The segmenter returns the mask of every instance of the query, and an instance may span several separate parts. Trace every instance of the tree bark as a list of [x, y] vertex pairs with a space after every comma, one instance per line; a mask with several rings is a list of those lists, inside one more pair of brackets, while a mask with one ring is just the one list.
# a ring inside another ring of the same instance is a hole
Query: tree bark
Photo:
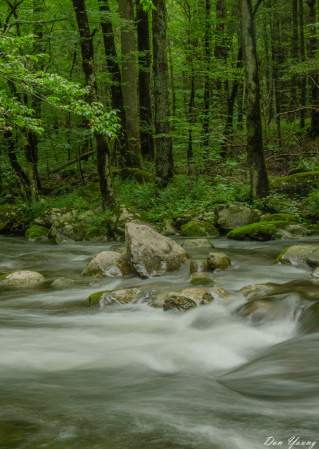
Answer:
[[[300, 58], [303, 63], [306, 59], [305, 56], [305, 48], [304, 25], [304, 7], [303, 0], [299, 0], [299, 19], [300, 17], [299, 23], [300, 45]], [[300, 90], [301, 88], [300, 98], [301, 106], [306, 107], [306, 76], [302, 76], [300, 83]], [[300, 110], [300, 129], [303, 129], [305, 126], [305, 110]]]
[[139, 81], [139, 102], [140, 124], [140, 133], [141, 151], [144, 158], [154, 159], [154, 151], [153, 128], [152, 130], [153, 123], [151, 97], [151, 52], [150, 45], [149, 22], [148, 12], [144, 11], [140, 0], [136, 0], [136, 13], [137, 29], [138, 51]]
[[273, 79], [275, 94], [276, 116], [276, 122], [278, 138], [278, 144], [281, 148], [281, 120], [280, 116], [281, 112], [281, 101], [282, 97], [281, 97], [279, 77], [280, 77], [280, 59], [281, 55], [280, 46], [280, 25], [278, 13], [274, 9], [274, 2], [272, 2], [272, 10], [271, 33], [272, 59], [272, 67]]
[[[319, 90], [318, 85], [319, 81], [319, 77], [317, 73], [313, 73], [310, 77], [311, 92], [312, 100], [311, 125], [309, 135], [314, 139], [318, 137], [319, 133]], [[317, 44], [317, 40], [316, 35], [317, 31], [316, 26], [316, 0], [307, 0], [309, 10], [308, 21], [310, 31], [309, 44], [309, 58], [314, 59], [316, 58]]]
[[[298, 62], [299, 47], [298, 34], [298, 0], [292, 0], [292, 42], [291, 53], [294, 64]], [[296, 75], [293, 75], [291, 79], [291, 93], [290, 91], [291, 96], [290, 107], [292, 108], [297, 107], [297, 86], [298, 84]]]
[[270, 187], [267, 172], [264, 155], [263, 134], [260, 104], [260, 83], [259, 78], [254, 20], [251, 0], [239, 0], [239, 6], [241, 22], [243, 54], [245, 73], [246, 93], [245, 104], [246, 114], [247, 118], [246, 122], [247, 134], [247, 156], [250, 173], [251, 194], [255, 197], [264, 197], [268, 195]]
[[24, 201], [28, 201], [30, 194], [29, 196], [30, 181], [28, 177], [25, 173], [18, 161], [14, 148], [14, 144], [13, 135], [11, 130], [7, 130], [4, 134], [4, 138], [6, 139], [7, 143], [7, 153], [9, 160], [10, 164], [12, 168], [20, 194]]
[[153, 50], [154, 95], [155, 111], [155, 138], [156, 154], [155, 159], [156, 175], [163, 178], [171, 178], [174, 173], [174, 169], [172, 145], [172, 139], [170, 133], [170, 123], [169, 118], [170, 114], [169, 107], [168, 74], [167, 47], [166, 31], [167, 27], [166, 18], [166, 9], [165, 0], [155, 0], [153, 5], [157, 8], [152, 11]]
[[205, 49], [204, 53], [205, 69], [204, 95], [204, 108], [203, 121], [202, 144], [207, 154], [209, 142], [209, 134], [210, 112], [210, 73], [211, 47], [211, 27], [210, 20], [211, 2], [210, 0], [206, 0], [205, 5], [206, 18], [205, 27], [205, 34], [204, 43]]
[[119, 10], [121, 19], [125, 21], [125, 25], [122, 24], [121, 29], [121, 44], [122, 66], [122, 86], [126, 116], [128, 140], [133, 166], [137, 167], [141, 167], [141, 153], [139, 137], [138, 120], [138, 108], [137, 85], [137, 58], [136, 56], [137, 48], [134, 25], [134, 13], [132, 0], [119, 0]]
[[111, 97], [112, 109], [117, 110], [117, 114], [119, 118], [119, 123], [121, 127], [116, 140], [114, 150], [118, 157], [121, 166], [129, 167], [133, 167], [128, 140], [126, 114], [124, 104], [122, 88], [122, 81], [115, 44], [114, 32], [112, 24], [108, 17], [110, 12], [110, 8], [108, 0], [99, 0], [99, 8], [101, 15], [101, 25], [103, 36], [104, 50], [106, 57], [107, 67], [111, 77]]
[[[82, 59], [82, 65], [86, 83], [89, 87], [89, 101], [91, 104], [99, 101], [98, 95], [96, 77], [94, 65], [94, 52], [93, 37], [90, 30], [86, 7], [85, 0], [72, 0], [79, 29]], [[96, 131], [95, 133], [97, 152], [97, 169], [99, 176], [102, 201], [103, 207], [115, 208], [115, 201], [112, 180], [110, 158], [110, 152], [107, 137]]]

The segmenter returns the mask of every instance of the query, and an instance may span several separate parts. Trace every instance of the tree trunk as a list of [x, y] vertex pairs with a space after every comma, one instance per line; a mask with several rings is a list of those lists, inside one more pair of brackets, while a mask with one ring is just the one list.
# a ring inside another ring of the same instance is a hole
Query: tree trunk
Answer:
[[172, 101], [173, 117], [176, 117], [176, 95], [174, 77], [174, 71], [173, 64], [171, 47], [168, 48], [168, 49], [170, 64], [170, 69], [171, 85], [172, 97]]
[[[214, 54], [215, 58], [224, 62], [227, 58], [228, 52], [226, 43], [225, 38], [225, 22], [227, 18], [227, 13], [226, 0], [216, 0], [216, 24], [215, 43]], [[221, 79], [217, 77], [216, 84], [216, 89], [218, 93], [221, 100], [221, 103], [225, 103], [223, 96], [223, 84]]]
[[14, 143], [12, 131], [8, 130], [8, 131], [4, 132], [4, 137], [7, 142], [7, 153], [16, 181], [20, 194], [24, 201], [28, 201], [30, 196], [28, 191], [30, 186], [30, 181], [28, 177], [18, 162], [16, 154], [14, 150]]
[[255, 197], [264, 197], [268, 195], [270, 186], [264, 157], [263, 134], [260, 104], [260, 85], [258, 69], [256, 42], [253, 13], [252, 9], [251, 0], [239, 0], [242, 36], [243, 56], [245, 72], [246, 92], [245, 105], [247, 120], [246, 119], [247, 137], [247, 156], [250, 173], [251, 194]]
[[210, 71], [211, 49], [211, 27], [210, 20], [211, 2], [210, 0], [206, 0], [205, 5], [206, 18], [205, 27], [205, 36], [204, 41], [205, 51], [204, 55], [205, 65], [205, 72], [204, 95], [204, 106], [202, 139], [203, 146], [206, 154], [208, 150], [209, 140], [209, 133], [210, 111]]
[[[99, 98], [98, 97], [96, 77], [94, 65], [94, 55], [93, 36], [91, 35], [86, 8], [85, 0], [72, 0], [79, 29], [82, 59], [82, 65], [86, 83], [89, 87], [89, 100], [90, 104], [98, 102]], [[112, 181], [110, 159], [110, 152], [107, 137], [96, 131], [95, 134], [97, 150], [97, 170], [99, 175], [101, 195], [103, 207], [113, 208], [115, 205], [115, 201]]]
[[101, 15], [101, 25], [103, 36], [104, 50], [106, 57], [107, 67], [111, 77], [111, 95], [112, 109], [117, 110], [117, 114], [119, 118], [119, 122], [121, 128], [118, 134], [118, 138], [115, 142], [115, 146], [114, 150], [119, 160], [121, 166], [129, 167], [133, 167], [128, 141], [126, 116], [123, 97], [121, 76], [115, 44], [113, 28], [112, 24], [108, 16], [110, 9], [108, 0], [99, 0], [99, 8]]
[[[311, 116], [311, 125], [309, 134], [314, 140], [319, 134], [319, 87], [318, 89], [319, 78], [317, 73], [313, 73], [310, 77], [311, 83], [312, 109]], [[309, 46], [309, 58], [314, 59], [316, 58], [317, 46], [317, 40], [316, 35], [317, 31], [316, 26], [316, 0], [307, 0], [309, 11], [308, 22], [310, 31]]]
[[276, 121], [279, 146], [281, 148], [281, 120], [280, 116], [281, 112], [281, 97], [279, 77], [280, 77], [280, 54], [281, 54], [279, 46], [280, 46], [280, 25], [278, 13], [274, 9], [274, 1], [272, 4], [272, 13], [271, 32], [272, 54], [272, 58], [273, 62], [272, 67], [274, 88], [275, 92], [276, 114]]
[[141, 152], [139, 139], [138, 118], [137, 78], [137, 59], [136, 55], [137, 49], [134, 25], [134, 13], [132, 0], [119, 0], [119, 11], [122, 20], [125, 20], [125, 25], [121, 25], [121, 44], [122, 66], [122, 86], [126, 116], [128, 140], [133, 166], [137, 167], [141, 167]]
[[144, 11], [140, 0], [136, 0], [136, 9], [137, 31], [138, 48], [139, 80], [139, 101], [140, 123], [140, 136], [142, 157], [154, 159], [154, 145], [152, 123], [153, 125], [151, 97], [151, 51], [150, 46], [149, 23], [148, 12]]
[[[292, 45], [291, 52], [293, 63], [298, 63], [298, 56], [299, 52], [298, 47], [299, 42], [298, 41], [298, 0], [292, 0]], [[290, 108], [296, 108], [298, 103], [297, 96], [297, 76], [293, 75], [291, 79], [291, 89], [290, 96], [291, 94]]]
[[157, 8], [152, 11], [153, 50], [154, 95], [155, 111], [155, 144], [156, 150], [155, 163], [157, 176], [165, 178], [171, 178], [174, 173], [174, 169], [172, 145], [172, 139], [170, 135], [170, 123], [169, 118], [170, 114], [169, 107], [168, 74], [167, 47], [166, 31], [167, 27], [166, 18], [166, 9], [165, 0], [155, 0], [153, 5]]
[[[305, 62], [306, 58], [305, 57], [305, 49], [304, 26], [304, 7], [303, 0], [299, 0], [299, 19], [300, 17], [299, 23], [300, 45], [300, 57], [302, 62]], [[301, 94], [300, 96], [301, 106], [304, 107], [306, 106], [306, 78], [304, 75], [301, 79], [300, 84]], [[305, 110], [300, 110], [300, 129], [303, 129], [305, 126]]]

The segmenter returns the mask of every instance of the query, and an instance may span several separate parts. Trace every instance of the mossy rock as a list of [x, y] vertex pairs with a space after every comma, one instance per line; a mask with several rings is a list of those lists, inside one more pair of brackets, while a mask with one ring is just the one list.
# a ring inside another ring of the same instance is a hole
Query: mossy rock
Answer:
[[8, 204], [3, 204], [0, 208], [0, 232], [11, 232], [19, 234], [24, 231], [29, 227], [30, 219], [26, 211], [25, 207]]
[[286, 201], [281, 200], [274, 198], [267, 198], [263, 200], [263, 209], [269, 213], [271, 214], [284, 213], [289, 213], [289, 214], [297, 211], [297, 208], [292, 204]]
[[270, 222], [263, 221], [245, 226], [241, 228], [236, 229], [228, 233], [226, 236], [228, 239], [241, 240], [251, 240], [264, 241], [280, 239], [282, 238], [281, 230], [285, 230], [289, 225], [296, 224], [291, 222], [279, 221], [274, 221]]
[[50, 229], [49, 236], [58, 244], [70, 242], [81, 241], [84, 235], [84, 231], [82, 223], [75, 220], [55, 220], [52, 225]]
[[180, 231], [181, 227], [191, 221], [203, 220], [204, 216], [203, 212], [199, 210], [191, 210], [186, 213], [173, 215], [172, 219], [175, 227]]
[[319, 225], [309, 225], [308, 228], [308, 235], [310, 236], [319, 235]]
[[181, 230], [184, 235], [189, 236], [215, 236], [219, 235], [219, 233], [215, 227], [211, 224], [207, 222], [196, 220], [189, 222], [181, 227]]
[[58, 196], [69, 193], [73, 191], [73, 189], [71, 185], [65, 185], [61, 187], [52, 191], [51, 196]]
[[87, 185], [76, 190], [77, 195], [85, 199], [89, 202], [93, 202], [99, 199], [101, 195], [100, 190], [100, 186], [99, 182], [94, 182], [92, 183]]
[[289, 176], [300, 173], [304, 173], [309, 172], [309, 168], [308, 170], [305, 166], [299, 166], [301, 167], [297, 167], [289, 170], [287, 174], [287, 176]]
[[99, 305], [100, 300], [103, 294], [109, 292], [108, 290], [104, 290], [106, 291], [102, 291], [91, 294], [87, 299], [87, 303], [88, 302], [90, 306], [95, 306]]
[[272, 187], [275, 192], [286, 195], [291, 196], [298, 195], [302, 197], [306, 197], [310, 194], [312, 190], [319, 187], [319, 171], [311, 171], [306, 173], [299, 173], [277, 179], [272, 183]]
[[49, 239], [49, 230], [46, 228], [42, 226], [35, 225], [26, 230], [25, 236], [28, 241], [35, 242], [47, 242]]
[[128, 179], [134, 179], [139, 183], [154, 183], [161, 187], [165, 187], [168, 183], [163, 179], [153, 174], [140, 169], [134, 168], [125, 168], [120, 171], [119, 175], [123, 180]]
[[201, 285], [214, 285], [214, 279], [211, 277], [206, 273], [196, 273], [191, 277], [190, 284], [194, 286]]
[[268, 214], [264, 215], [261, 217], [261, 221], [265, 221], [270, 222], [276, 221], [297, 222], [299, 221], [299, 217], [295, 215], [286, 213], [277, 213], [275, 214]]

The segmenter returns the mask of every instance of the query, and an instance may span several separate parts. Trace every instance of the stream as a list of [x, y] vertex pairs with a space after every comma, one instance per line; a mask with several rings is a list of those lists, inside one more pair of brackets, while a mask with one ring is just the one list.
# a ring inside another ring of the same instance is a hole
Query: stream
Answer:
[[[265, 321], [256, 324], [233, 313], [244, 300], [237, 290], [248, 284], [270, 282], [282, 284], [290, 282], [287, 295], [293, 297], [306, 293], [319, 300], [319, 281], [309, 281], [310, 268], [274, 264], [275, 259], [284, 248], [293, 244], [319, 244], [318, 236], [299, 240], [261, 242], [238, 242], [220, 238], [212, 240], [217, 251], [225, 252], [232, 260], [232, 267], [215, 274], [217, 285], [234, 295], [235, 300], [228, 305], [213, 304], [196, 308], [184, 313], [163, 312], [144, 303], [90, 308], [85, 300], [92, 292], [143, 285], [158, 289], [170, 287], [172, 291], [190, 287], [188, 261], [180, 271], [158, 278], [144, 280], [131, 276], [124, 279], [109, 278], [92, 285], [80, 276], [82, 269], [97, 254], [114, 246], [114, 242], [55, 245], [30, 243], [24, 239], [0, 236], [0, 274], [17, 270], [40, 271], [48, 281], [37, 287], [2, 287], [0, 293], [0, 449], [254, 449], [263, 448], [268, 437], [282, 443], [279, 447], [288, 448], [288, 440], [293, 437], [300, 439], [291, 447], [298, 447], [298, 442], [319, 442], [319, 334], [302, 335], [296, 323], [290, 320]], [[49, 284], [58, 276], [67, 276], [80, 280], [76, 287], [54, 290]], [[210, 248], [186, 248], [193, 258], [207, 258]], [[175, 238], [180, 243], [185, 239]]]

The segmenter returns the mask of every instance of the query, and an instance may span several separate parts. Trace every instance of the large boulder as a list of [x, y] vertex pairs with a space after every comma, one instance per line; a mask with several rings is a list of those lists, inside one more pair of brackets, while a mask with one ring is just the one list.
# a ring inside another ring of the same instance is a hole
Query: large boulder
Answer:
[[231, 260], [230, 260], [229, 256], [223, 253], [209, 253], [207, 260], [208, 269], [212, 271], [216, 270], [217, 269], [224, 269], [228, 268], [231, 264]]
[[149, 226], [154, 227], [152, 223], [148, 220], [144, 212], [138, 210], [131, 206], [119, 205], [115, 210], [112, 215], [110, 219], [110, 226], [113, 237], [117, 240], [124, 240], [125, 234], [125, 227], [127, 223], [143, 224]]
[[218, 236], [219, 233], [215, 226], [208, 222], [197, 220], [193, 220], [182, 226], [181, 225], [181, 230], [184, 235], [189, 236]]
[[83, 270], [81, 276], [98, 278], [107, 277], [124, 276], [132, 274], [131, 266], [126, 258], [121, 254], [117, 252], [111, 251], [103, 251], [93, 258], [86, 266]]
[[127, 223], [125, 230], [125, 239], [127, 256], [131, 264], [133, 271], [143, 278], [149, 278], [162, 275], [167, 272], [178, 270], [181, 266], [189, 257], [185, 250], [181, 246], [171, 239], [161, 235], [148, 226], [144, 225], [140, 225], [133, 223]]
[[276, 261], [278, 263], [290, 265], [305, 265], [310, 256], [317, 250], [319, 249], [318, 245], [296, 245], [285, 248], [287, 249], [283, 250], [277, 258]]
[[298, 196], [307, 197], [311, 192], [315, 188], [319, 188], [319, 171], [314, 171], [310, 172], [304, 173], [299, 173], [277, 179], [272, 183], [272, 187], [275, 192], [289, 196], [293, 196], [298, 195]]
[[54, 221], [59, 220], [65, 221], [74, 220], [76, 219], [78, 211], [74, 209], [62, 208], [51, 208], [43, 213], [42, 215], [34, 220], [35, 225], [43, 226], [49, 228], [51, 227]]
[[45, 278], [39, 273], [31, 271], [15, 271], [17, 272], [10, 273], [0, 276], [0, 286], [11, 285], [32, 285], [41, 283], [45, 281]]
[[3, 204], [0, 208], [0, 232], [19, 232], [24, 229], [27, 225], [25, 222], [25, 207], [9, 204]]
[[26, 239], [31, 242], [37, 242], [39, 243], [48, 242], [49, 238], [49, 231], [46, 227], [35, 225], [26, 230], [25, 237]]
[[188, 239], [181, 245], [185, 248], [195, 248], [199, 247], [206, 248], [214, 248], [214, 246], [209, 240], [204, 238], [199, 238], [201, 239]]
[[239, 240], [250, 240], [265, 241], [281, 239], [288, 239], [299, 238], [307, 235], [308, 231], [303, 225], [299, 224], [282, 221], [270, 221], [272, 222], [261, 221], [261, 222], [242, 227], [232, 231], [228, 233], [226, 237], [230, 239]]
[[260, 220], [261, 221], [266, 221], [268, 222], [277, 221], [275, 222], [282, 221], [280, 222], [284, 221], [292, 223], [293, 222], [297, 222], [299, 221], [299, 217], [297, 215], [286, 213], [276, 213], [274, 214], [267, 214], [262, 216]]
[[188, 288], [186, 289], [170, 293], [166, 298], [163, 305], [163, 311], [172, 310], [185, 311], [197, 306], [201, 305], [201, 303], [206, 292], [206, 289], [194, 288]]
[[259, 210], [255, 209], [251, 209], [245, 206], [221, 204], [216, 207], [215, 212], [215, 220], [216, 226], [220, 229], [225, 232], [229, 232], [235, 229], [254, 223], [259, 222], [262, 214]]
[[50, 236], [56, 244], [71, 243], [83, 240], [84, 233], [84, 229], [82, 223], [75, 220], [64, 220], [60, 219], [54, 221], [50, 229]]
[[135, 302], [139, 299], [140, 294], [142, 293], [142, 289], [137, 287], [122, 289], [110, 291], [103, 291], [91, 294], [87, 299], [90, 306], [94, 306], [99, 305], [102, 307], [107, 305], [118, 304], [126, 304], [130, 303]]

